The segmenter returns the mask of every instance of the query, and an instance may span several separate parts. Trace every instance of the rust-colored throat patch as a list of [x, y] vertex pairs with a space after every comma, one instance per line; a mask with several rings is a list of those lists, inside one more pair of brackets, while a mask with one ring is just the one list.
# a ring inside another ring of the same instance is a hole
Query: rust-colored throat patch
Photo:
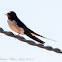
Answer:
[[7, 15], [8, 19], [11, 17], [7, 12]]

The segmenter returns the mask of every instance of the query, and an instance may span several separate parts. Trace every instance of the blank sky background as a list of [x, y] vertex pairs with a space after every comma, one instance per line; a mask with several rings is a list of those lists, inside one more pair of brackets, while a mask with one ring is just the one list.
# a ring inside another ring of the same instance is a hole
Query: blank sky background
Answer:
[[[0, 0], [0, 28], [1, 26], [4, 30], [9, 31], [11, 31], [16, 34], [18, 33], [13, 32], [9, 27], [7, 23], [7, 16], [5, 14], [10, 11], [15, 11], [20, 20], [24, 22], [28, 27], [37, 33], [46, 37], [49, 38], [56, 40], [56, 42], [45, 39], [38, 37], [47, 43], [44, 44], [47, 45], [51, 46], [55, 48], [60, 48], [62, 51], [62, 1], [60, 0]], [[44, 50], [46, 49], [39, 48], [35, 46], [28, 45], [27, 43], [20, 41], [14, 38], [12, 38], [0, 33], [0, 59], [1, 57], [4, 58], [10, 58], [12, 57], [17, 59], [18, 58], [26, 59], [26, 60], [21, 60], [21, 62], [39, 62], [43, 61], [41, 62], [60, 62], [58, 61], [62, 62], [62, 54], [60, 54], [50, 51]], [[31, 39], [26, 36], [23, 36], [27, 39], [33, 40]], [[33, 60], [29, 60], [27, 61], [27, 57], [28, 58], [32, 59]], [[7, 62], [12, 62], [11, 60], [7, 60]], [[14, 60], [16, 61], [12, 61], [14, 62], [18, 62], [18, 60]], [[2, 62], [4, 62], [3, 60]]]

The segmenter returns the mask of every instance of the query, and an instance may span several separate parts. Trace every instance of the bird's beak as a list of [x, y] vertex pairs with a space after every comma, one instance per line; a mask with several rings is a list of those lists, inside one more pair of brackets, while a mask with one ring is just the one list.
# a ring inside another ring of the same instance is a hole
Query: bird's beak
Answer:
[[8, 12], [7, 14], [5, 14], [8, 18], [9, 19], [11, 17]]
[[9, 13], [5, 14], [5, 15], [9, 15], [7, 14]]

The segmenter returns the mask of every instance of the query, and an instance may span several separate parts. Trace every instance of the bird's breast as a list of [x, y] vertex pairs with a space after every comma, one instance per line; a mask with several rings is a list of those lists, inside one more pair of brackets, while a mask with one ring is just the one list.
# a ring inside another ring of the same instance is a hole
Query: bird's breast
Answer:
[[15, 20], [11, 21], [12, 20], [8, 20], [8, 24], [11, 29], [16, 32], [20, 34], [24, 35], [24, 29], [23, 28], [18, 26]]

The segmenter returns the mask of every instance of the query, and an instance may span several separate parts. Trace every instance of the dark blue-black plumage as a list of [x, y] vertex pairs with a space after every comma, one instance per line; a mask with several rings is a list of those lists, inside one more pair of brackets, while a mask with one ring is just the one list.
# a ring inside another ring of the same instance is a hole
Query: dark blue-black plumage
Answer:
[[20, 21], [15, 12], [11, 11], [9, 12], [11, 13], [7, 13], [8, 19], [10, 19], [12, 22], [13, 20], [17, 23], [18, 27], [23, 28], [24, 32], [24, 34], [33, 39], [34, 40], [35, 40], [43, 44], [44, 42], [45, 44], [45, 42], [39, 39], [30, 33], [36, 34], [35, 35], [39, 36], [43, 37], [42, 36], [29, 29], [22, 21]]

